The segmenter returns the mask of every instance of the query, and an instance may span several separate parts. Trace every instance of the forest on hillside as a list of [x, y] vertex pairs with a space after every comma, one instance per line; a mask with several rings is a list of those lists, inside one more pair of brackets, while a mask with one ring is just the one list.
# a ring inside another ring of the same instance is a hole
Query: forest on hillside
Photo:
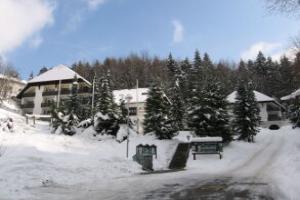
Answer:
[[[198, 78], [205, 77], [213, 77], [222, 84], [224, 93], [228, 94], [235, 89], [239, 80], [244, 80], [251, 81], [255, 90], [259, 91], [268, 95], [279, 98], [290, 93], [299, 88], [300, 84], [300, 53], [297, 53], [294, 59], [290, 59], [285, 56], [281, 57], [280, 61], [274, 61], [271, 57], [267, 57], [260, 51], [255, 59], [246, 61], [242, 60], [238, 63], [224, 61], [214, 62], [206, 52], [202, 57], [196, 49], [194, 58], [191, 60], [187, 58], [183, 59], [175, 59], [175, 66], [183, 73], [190, 68], [192, 69], [197, 59], [202, 69], [202, 74], [197, 74]], [[139, 83], [139, 87], [149, 87], [153, 81], [158, 82], [165, 88], [170, 80], [169, 70], [167, 64], [168, 58], [151, 57], [144, 54], [132, 54], [124, 58], [107, 58], [102, 62], [98, 60], [94, 62], [89, 62], [79, 61], [73, 64], [71, 68], [92, 82], [94, 76], [100, 76], [105, 72], [110, 71], [113, 89], [119, 89], [132, 88], [136, 87], [136, 79]]]

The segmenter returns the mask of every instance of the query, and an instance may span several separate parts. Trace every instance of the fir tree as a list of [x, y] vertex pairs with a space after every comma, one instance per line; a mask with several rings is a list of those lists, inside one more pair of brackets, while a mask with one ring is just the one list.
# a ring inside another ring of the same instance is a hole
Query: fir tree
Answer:
[[168, 107], [169, 102], [167, 101], [161, 88], [155, 84], [150, 88], [150, 89], [146, 103], [146, 107], [145, 109], [146, 111], [144, 123], [144, 132], [147, 133], [154, 132], [158, 139], [171, 139], [173, 136], [174, 132], [171, 121], [169, 118], [168, 113], [169, 105]]
[[30, 80], [34, 78], [34, 75], [32, 71], [31, 72], [29, 76], [28, 80]]
[[95, 93], [96, 111], [99, 112], [100, 112], [105, 115], [106, 114], [111, 114], [115, 113], [115, 111], [116, 105], [114, 104], [112, 91], [111, 88], [111, 83], [109, 73], [107, 73], [106, 76], [102, 77], [99, 79], [97, 78], [95, 82]]
[[290, 121], [293, 125], [293, 129], [294, 128], [300, 127], [300, 103], [297, 99], [293, 99], [293, 101], [291, 105], [289, 107], [289, 117]]
[[254, 137], [258, 132], [258, 127], [260, 123], [260, 118], [259, 113], [260, 111], [257, 102], [255, 98], [255, 95], [250, 84], [245, 84], [245, 83], [241, 81], [238, 87], [236, 94], [236, 101], [233, 108], [234, 118], [233, 123], [234, 131], [239, 134], [239, 138], [240, 140], [244, 140], [250, 142], [254, 142]]
[[127, 123], [128, 114], [128, 110], [125, 105], [125, 100], [121, 100], [119, 107], [120, 114], [118, 115], [120, 115], [119, 119], [120, 117], [120, 123], [125, 123], [123, 124]]
[[204, 67], [207, 69], [212, 69], [214, 65], [213, 64], [208, 54], [209, 53], [204, 53], [202, 65]]
[[172, 54], [170, 53], [167, 60], [167, 66], [169, 73], [171, 77], [178, 73], [178, 69], [176, 61], [174, 60]]
[[229, 119], [227, 111], [227, 106], [226, 97], [221, 90], [220, 83], [214, 80], [210, 80], [206, 86], [198, 92], [198, 95], [193, 97], [191, 106], [188, 111], [189, 113], [189, 126], [194, 129], [196, 134], [201, 137], [208, 136], [219, 136], [223, 138], [223, 141], [228, 142], [232, 139], [231, 138], [228, 127]]
[[52, 111], [53, 125], [54, 131], [58, 131], [59, 127], [61, 132], [67, 135], [73, 135], [76, 133], [76, 129], [79, 122], [78, 115], [80, 115], [79, 111], [80, 105], [78, 99], [78, 81], [76, 75], [72, 84], [72, 86], [71, 93], [68, 99], [61, 101], [60, 107], [56, 108], [56, 106], [53, 101], [52, 107]]
[[194, 56], [194, 66], [192, 66], [196, 69], [200, 69], [202, 65], [202, 60], [200, 54], [198, 50], [196, 50]]
[[94, 128], [98, 133], [105, 134], [116, 135], [118, 130], [119, 130], [119, 118], [117, 105], [114, 102], [113, 96], [111, 88], [111, 84], [110, 75], [109, 71], [108, 71], [105, 76], [101, 77], [100, 79], [96, 79], [95, 84], [95, 98], [96, 104], [95, 109], [96, 113], [94, 117]]
[[177, 131], [182, 130], [184, 129], [184, 125], [185, 111], [184, 103], [182, 93], [180, 90], [179, 81], [179, 79], [177, 79], [174, 84], [171, 90], [171, 94], [172, 94], [171, 98], [171, 102], [170, 117], [173, 123], [173, 128], [177, 130]]
[[192, 96], [191, 91], [191, 87], [190, 85], [192, 73], [192, 65], [188, 59], [187, 57], [181, 64], [182, 76], [179, 82], [180, 86], [180, 90], [183, 101], [185, 105], [187, 105], [189, 96]]
[[[67, 113], [73, 113], [75, 114], [77, 109], [81, 106], [79, 104], [78, 92], [79, 86], [77, 76], [75, 75], [73, 83], [72, 82], [71, 94], [69, 98], [66, 102], [66, 105]], [[79, 112], [78, 114], [80, 114]]]

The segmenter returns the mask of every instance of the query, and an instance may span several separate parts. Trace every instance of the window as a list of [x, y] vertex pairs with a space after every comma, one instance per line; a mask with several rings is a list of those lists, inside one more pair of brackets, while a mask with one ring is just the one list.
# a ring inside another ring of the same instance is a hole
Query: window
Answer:
[[137, 115], [137, 107], [129, 107], [129, 115], [132, 116]]

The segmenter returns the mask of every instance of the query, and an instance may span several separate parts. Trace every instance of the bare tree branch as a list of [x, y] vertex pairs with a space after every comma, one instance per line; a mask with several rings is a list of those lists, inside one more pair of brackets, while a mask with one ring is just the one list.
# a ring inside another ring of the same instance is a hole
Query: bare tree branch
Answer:
[[271, 11], [279, 12], [284, 13], [291, 15], [299, 15], [300, 13], [300, 0], [266, 0], [267, 4], [267, 8]]

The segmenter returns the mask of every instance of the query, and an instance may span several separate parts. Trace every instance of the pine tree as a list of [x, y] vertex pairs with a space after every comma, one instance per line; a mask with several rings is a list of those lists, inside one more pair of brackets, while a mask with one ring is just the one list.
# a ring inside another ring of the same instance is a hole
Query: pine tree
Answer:
[[221, 87], [219, 82], [212, 80], [210, 80], [206, 86], [197, 93], [199, 94], [192, 98], [192, 102], [191, 106], [188, 110], [189, 114], [189, 127], [193, 129], [197, 135], [201, 137], [208, 136], [218, 136], [222, 137], [224, 142], [229, 142], [231, 139], [230, 133], [228, 127], [229, 119], [227, 111], [227, 106], [226, 97], [221, 90]]
[[213, 68], [213, 64], [208, 54], [209, 53], [204, 53], [202, 65], [204, 68], [211, 69]]
[[299, 87], [298, 84], [296, 87], [295, 84], [295, 79], [293, 78], [295, 75], [293, 72], [293, 66], [290, 60], [285, 56], [283, 56], [280, 60], [279, 70], [280, 74], [280, 86], [281, 86], [280, 90], [280, 94], [282, 94], [282, 96], [289, 94]]
[[256, 59], [254, 63], [256, 72], [255, 73], [264, 77], [265, 75], [266, 77], [266, 59], [264, 55], [260, 50], [259, 52]]
[[144, 132], [147, 133], [154, 132], [158, 139], [171, 139], [173, 136], [174, 132], [171, 121], [169, 118], [168, 113], [169, 105], [168, 107], [169, 102], [166, 99], [161, 87], [155, 84], [153, 84], [149, 91], [145, 109], [146, 111], [144, 123]]
[[[79, 87], [77, 76], [75, 74], [74, 80], [72, 84], [71, 93], [70, 97], [66, 102], [66, 108], [68, 113], [73, 113], [75, 114], [77, 109], [80, 107], [78, 95], [78, 91]], [[79, 112], [78, 114], [80, 114]]]
[[239, 134], [239, 138], [240, 140], [244, 140], [250, 142], [254, 142], [254, 137], [258, 132], [258, 127], [260, 123], [259, 108], [257, 102], [255, 98], [255, 95], [250, 84], [245, 84], [242, 80], [239, 84], [236, 94], [236, 101], [233, 108], [234, 118], [233, 123], [234, 131]]
[[125, 100], [121, 100], [119, 107], [120, 115], [119, 113], [120, 117], [119, 117], [120, 119], [120, 123], [127, 123], [128, 113], [128, 109], [127, 109], [125, 104]]
[[[172, 121], [173, 124], [173, 128], [177, 130], [183, 130], [184, 105], [182, 96], [185, 88], [185, 73], [181, 68], [182, 65], [178, 65], [173, 58], [171, 54], [170, 54], [167, 61], [167, 67], [170, 75], [168, 87], [167, 92], [167, 94], [171, 102], [170, 113], [170, 117]], [[189, 70], [188, 67], [188, 61], [187, 61], [184, 66], [185, 70]]]
[[249, 72], [246, 64], [242, 59], [239, 63], [238, 67], [238, 71], [239, 79], [242, 80], [248, 80], [249, 78]]
[[196, 69], [200, 69], [202, 66], [202, 60], [200, 54], [201, 53], [197, 50], [196, 49], [194, 56], [194, 66], [192, 66]]
[[204, 74], [202, 66], [202, 60], [200, 54], [198, 50], [196, 50], [194, 56], [194, 58], [192, 68], [189, 74], [188, 75], [188, 88], [187, 88], [189, 92], [188, 101], [192, 101], [192, 99], [196, 94], [196, 92], [197, 88], [201, 86], [204, 76]]
[[171, 89], [171, 93], [172, 95], [170, 101], [171, 99], [171, 102], [170, 117], [173, 123], [173, 128], [177, 131], [183, 130], [184, 128], [185, 120], [185, 108], [182, 93], [180, 89], [179, 82], [178, 78]]
[[94, 121], [94, 128], [98, 133], [105, 134], [116, 135], [120, 127], [119, 126], [120, 119], [119, 118], [117, 105], [114, 102], [113, 96], [111, 88], [111, 81], [110, 72], [108, 71], [105, 75], [99, 79], [97, 78], [95, 82], [95, 101], [96, 101]]
[[34, 78], [34, 75], [32, 71], [31, 72], [29, 76], [28, 80], [30, 80]]
[[60, 128], [62, 133], [66, 134], [67, 135], [73, 135], [76, 133], [76, 129], [79, 122], [79, 118], [77, 117], [82, 113], [79, 113], [80, 103], [79, 105], [78, 94], [78, 83], [77, 76], [75, 76], [72, 85], [71, 93], [68, 99], [62, 101], [58, 109], [56, 106], [53, 101], [52, 107], [52, 111], [53, 125], [54, 131], [57, 131], [58, 128]]
[[267, 75], [266, 60], [265, 56], [264, 55], [260, 50], [259, 52], [256, 59], [254, 63], [253, 79], [252, 79], [255, 85], [255, 87], [258, 91], [265, 92], [265, 84]]
[[188, 103], [188, 99], [192, 96], [191, 91], [191, 85], [190, 87], [191, 82], [192, 70], [192, 65], [187, 57], [181, 64], [182, 76], [179, 78], [181, 78], [180, 85], [180, 90], [185, 107], [186, 107]]
[[167, 60], [167, 66], [169, 73], [171, 77], [178, 73], [178, 67], [176, 62], [173, 58], [172, 54], [170, 53]]
[[275, 96], [280, 97], [282, 96], [278, 95], [278, 91], [280, 91], [280, 78], [279, 67], [277, 63], [273, 61], [271, 57], [268, 57], [266, 63], [267, 75], [265, 78], [264, 88], [263, 88], [262, 92], [269, 95], [270, 96]]
[[300, 102], [298, 100], [294, 99], [293, 100], [292, 104], [289, 107], [289, 117], [290, 121], [293, 125], [293, 129], [294, 128], [300, 127]]
[[113, 96], [111, 88], [111, 83], [109, 73], [108, 71], [107, 74], [99, 79], [97, 77], [97, 80], [95, 82], [95, 91], [96, 111], [99, 112], [100, 112], [105, 115], [107, 114], [111, 114], [115, 113], [115, 110], [116, 106], [114, 103]]

